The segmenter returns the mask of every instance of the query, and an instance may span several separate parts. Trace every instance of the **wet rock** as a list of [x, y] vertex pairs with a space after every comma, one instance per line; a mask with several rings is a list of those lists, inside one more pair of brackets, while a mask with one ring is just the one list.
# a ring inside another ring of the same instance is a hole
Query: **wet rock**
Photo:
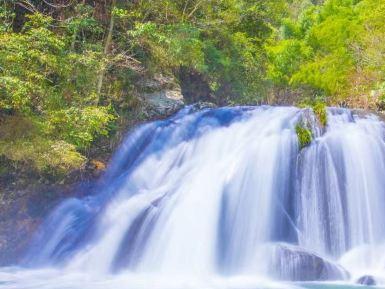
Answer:
[[192, 110], [193, 112], [198, 111], [205, 109], [213, 109], [219, 107], [216, 104], [209, 102], [200, 101], [192, 105]]
[[145, 79], [141, 81], [138, 85], [141, 91], [141, 97], [144, 102], [146, 118], [150, 119], [163, 118], [167, 117], [184, 107], [184, 101], [180, 86], [179, 86], [174, 78], [159, 75], [151, 79]]
[[165, 117], [169, 116], [184, 107], [183, 97], [177, 89], [173, 90], [166, 89], [160, 91], [144, 94], [144, 98], [147, 105], [147, 110], [149, 113], [150, 118], [159, 117]]
[[270, 247], [270, 266], [269, 270], [271, 275], [280, 280], [301, 281], [320, 281], [345, 280], [349, 278], [349, 273], [339, 265], [312, 252], [307, 251], [303, 248], [285, 244], [279, 244]]
[[355, 282], [358, 284], [370, 286], [375, 286], [377, 283], [374, 277], [370, 275], [365, 275], [361, 277]]
[[317, 117], [314, 113], [312, 109], [308, 108], [304, 109], [299, 124], [304, 127], [312, 131], [313, 137], [316, 138], [321, 136], [325, 133], [326, 129], [325, 128], [320, 122]]

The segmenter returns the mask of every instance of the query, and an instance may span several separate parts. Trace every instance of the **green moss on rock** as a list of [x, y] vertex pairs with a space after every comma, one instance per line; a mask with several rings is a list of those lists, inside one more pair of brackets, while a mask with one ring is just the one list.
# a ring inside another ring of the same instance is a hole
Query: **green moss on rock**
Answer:
[[311, 143], [312, 139], [312, 135], [311, 131], [307, 128], [300, 124], [297, 124], [296, 127], [296, 132], [298, 139], [299, 144], [301, 149], [307, 146]]
[[327, 123], [327, 114], [326, 105], [325, 103], [320, 101], [316, 101], [312, 106], [313, 111], [320, 123], [323, 127], [325, 127]]
[[324, 127], [327, 125], [327, 107], [325, 102], [321, 99], [305, 99], [303, 100], [297, 104], [299, 108], [308, 108], [312, 109], [313, 112], [320, 124]]

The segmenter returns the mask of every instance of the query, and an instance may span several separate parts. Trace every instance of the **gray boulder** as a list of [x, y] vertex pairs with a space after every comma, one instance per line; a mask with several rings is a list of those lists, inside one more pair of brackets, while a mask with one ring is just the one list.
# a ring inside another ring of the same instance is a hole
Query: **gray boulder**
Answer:
[[361, 277], [355, 282], [358, 284], [370, 286], [375, 286], [377, 283], [374, 277], [370, 275], [365, 275]]
[[178, 89], [166, 89], [155, 92], [144, 94], [144, 98], [148, 106], [148, 110], [156, 117], [165, 117], [169, 116], [179, 110], [184, 106], [183, 98]]
[[141, 79], [137, 84], [140, 92], [140, 98], [142, 99], [145, 109], [144, 113], [146, 114], [146, 119], [155, 119], [168, 117], [185, 106], [184, 99], [179, 85], [176, 80], [172, 77], [161, 75], [157, 75], [150, 79], [146, 78]]
[[278, 279], [292, 281], [321, 281], [344, 280], [349, 279], [349, 273], [339, 265], [303, 248], [296, 246], [285, 244], [278, 244], [276, 245], [270, 246], [269, 274]]

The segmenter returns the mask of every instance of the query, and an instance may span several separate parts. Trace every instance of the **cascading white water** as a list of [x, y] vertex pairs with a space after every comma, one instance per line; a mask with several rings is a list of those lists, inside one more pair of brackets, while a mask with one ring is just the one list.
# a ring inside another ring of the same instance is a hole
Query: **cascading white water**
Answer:
[[[186, 108], [170, 119], [143, 125], [129, 135], [113, 159], [107, 173], [94, 188], [92, 196], [84, 199], [71, 199], [64, 202], [49, 216], [36, 235], [24, 260], [16, 269], [4, 269], [0, 275], [0, 288], [74, 288], [195, 288], [247, 288], [288, 287], [267, 280], [285, 281], [330, 280], [354, 280], [365, 274], [375, 275], [379, 283], [385, 272], [385, 222], [385, 126], [373, 115], [359, 115], [345, 109], [329, 109], [327, 128], [320, 127], [311, 111], [289, 107], [262, 107], [210, 108], [195, 112], [193, 107]], [[300, 150], [295, 125], [304, 121], [312, 124], [314, 138], [311, 145]]]
[[376, 244], [384, 241], [385, 231], [385, 224], [383, 220], [385, 205], [385, 179], [383, 175], [385, 168], [385, 148], [383, 144], [384, 133], [382, 124], [372, 118], [354, 118], [348, 111], [335, 111], [334, 114], [329, 114], [329, 125], [327, 133], [318, 139], [303, 155], [300, 191], [298, 195], [300, 207], [300, 229], [302, 233], [300, 237], [300, 245], [311, 247], [322, 254], [330, 254], [337, 257], [350, 249], [363, 244]]

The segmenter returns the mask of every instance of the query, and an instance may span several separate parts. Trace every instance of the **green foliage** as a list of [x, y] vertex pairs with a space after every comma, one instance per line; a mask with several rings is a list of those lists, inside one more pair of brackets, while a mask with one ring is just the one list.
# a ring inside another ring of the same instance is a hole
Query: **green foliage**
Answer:
[[325, 103], [321, 101], [315, 101], [315, 102], [312, 107], [314, 113], [322, 126], [326, 126], [327, 124], [327, 112]]
[[5, 2], [0, 5], [0, 33], [3, 32], [5, 32], [11, 29], [13, 20], [15, 16], [14, 8], [15, 2], [14, 0], [10, 0]]
[[333, 104], [344, 102], [354, 106], [361, 106], [364, 101], [368, 106], [373, 104], [370, 98], [371, 90], [376, 89], [384, 79], [384, 62], [380, 55], [384, 50], [384, 46], [379, 39], [384, 36], [385, 10], [384, 3], [372, 0], [355, 1], [351, 0], [327, 0], [318, 4], [314, 4], [306, 0], [296, 0], [289, 5], [290, 16], [282, 20], [281, 27], [273, 36], [266, 46], [269, 57], [267, 77], [277, 85], [286, 89], [293, 89], [303, 91], [312, 91], [310, 96], [322, 95], [327, 97], [328, 102]]
[[[17, 165], [22, 162], [42, 173], [49, 171], [54, 174], [83, 167], [86, 153], [96, 141], [107, 135], [133, 111], [140, 106], [137, 96], [139, 79], [159, 73], [173, 76], [181, 84], [191, 79], [181, 74], [195, 75], [210, 95], [212, 101], [222, 104], [252, 104], [274, 100], [280, 103], [297, 103], [311, 107], [323, 127], [327, 122], [326, 104], [368, 107], [384, 106], [385, 60], [385, 2], [373, 0], [327, 0], [323, 1], [303, 0], [214, 0], [208, 1], [190, 0], [118, 1], [74, 1], [60, 8], [48, 5], [43, 1], [22, 1], [29, 10], [24, 10], [17, 0], [2, 1], [0, 8], [0, 159]], [[302, 147], [311, 141], [311, 133], [304, 127], [298, 127], [297, 132]]]
[[289, 84], [292, 82], [293, 76], [300, 68], [303, 61], [311, 58], [312, 54], [312, 48], [305, 43], [304, 41], [295, 39], [284, 39], [277, 44], [273, 46], [268, 46], [266, 49], [268, 54], [269, 60], [267, 75], [273, 81], [278, 84]]
[[206, 79], [218, 101], [224, 103], [255, 102], [260, 100], [265, 93], [264, 63], [266, 58], [262, 43], [273, 33], [272, 24], [276, 24], [284, 12], [285, 1], [240, 1], [230, 0], [222, 1], [216, 0], [211, 2], [201, 1], [163, 1], [143, 2], [131, 8], [139, 11], [139, 15], [147, 15], [146, 21], [138, 21], [134, 15], [134, 29], [129, 31], [130, 42], [134, 44], [135, 53], [152, 69], [173, 73], [182, 67], [201, 74]]
[[303, 124], [297, 124], [295, 130], [296, 128], [296, 133], [297, 135], [300, 148], [301, 149], [302, 149], [310, 144], [312, 140], [312, 134], [310, 130], [302, 125]]
[[32, 118], [24, 116], [10, 116], [2, 122], [0, 129], [0, 156], [5, 158], [9, 161], [13, 161], [16, 167], [20, 163], [40, 172], [45, 172], [49, 174], [63, 174], [74, 169], [80, 168], [84, 165], [85, 159], [76, 149], [74, 145], [61, 140], [56, 140], [51, 137], [49, 138], [41, 133], [41, 127], [39, 127], [39, 119], [35, 117]]
[[36, 138], [38, 139], [26, 140], [17, 139], [9, 142], [0, 141], [0, 155], [5, 156], [8, 160], [30, 166], [32, 169], [36, 169], [37, 171], [51, 175], [61, 175], [73, 170], [78, 169], [83, 167], [85, 163], [85, 157], [78, 152], [76, 150], [75, 146], [63, 141], [53, 141]]
[[66, 31], [69, 37], [67, 41], [70, 41], [71, 50], [85, 51], [86, 52], [90, 49], [98, 51], [103, 50], [100, 44], [96, 43], [100, 38], [104, 31], [102, 26], [93, 16], [93, 11], [92, 7], [87, 5], [81, 4], [77, 4], [74, 9], [75, 17], [71, 17], [65, 21], [65, 25]]
[[324, 127], [327, 125], [327, 109], [325, 101], [319, 98], [314, 99], [304, 98], [297, 104], [300, 108], [308, 108], [312, 109], [316, 117], [320, 124]]
[[200, 34], [200, 30], [193, 26], [183, 23], [175, 25], [165, 25], [159, 26], [154, 23], [149, 22], [147, 23], [138, 23], [133, 31], [129, 31], [133, 41], [136, 45], [136, 49], [143, 55], [143, 61], [146, 61], [147, 65], [157, 70], [170, 70], [179, 66], [187, 66], [199, 70], [205, 70], [203, 50], [203, 43], [199, 38]]
[[107, 107], [88, 106], [82, 109], [75, 107], [71, 107], [67, 109], [52, 112], [49, 116], [47, 124], [47, 133], [50, 135], [60, 135], [66, 142], [73, 144], [78, 148], [85, 149], [93, 141], [95, 136], [100, 135], [108, 135], [108, 128], [107, 124], [114, 120], [114, 116]]
[[[86, 149], [98, 135], [107, 135], [109, 123], [115, 118], [108, 106], [99, 105], [98, 96], [96, 92], [96, 84], [98, 73], [103, 64], [103, 58], [99, 52], [90, 50], [83, 50], [81, 54], [71, 50], [66, 34], [61, 35], [51, 30], [52, 18], [37, 14], [31, 14], [21, 33], [8, 31], [0, 34], [0, 117], [5, 119], [2, 123], [2, 129], [12, 131], [19, 128], [22, 132], [9, 136], [5, 131], [0, 136], [0, 156], [15, 162], [27, 163], [39, 171], [43, 172], [49, 169], [54, 173], [83, 167], [84, 159], [79, 150]], [[28, 123], [29, 131], [24, 131], [28, 127], [22, 127]]]

